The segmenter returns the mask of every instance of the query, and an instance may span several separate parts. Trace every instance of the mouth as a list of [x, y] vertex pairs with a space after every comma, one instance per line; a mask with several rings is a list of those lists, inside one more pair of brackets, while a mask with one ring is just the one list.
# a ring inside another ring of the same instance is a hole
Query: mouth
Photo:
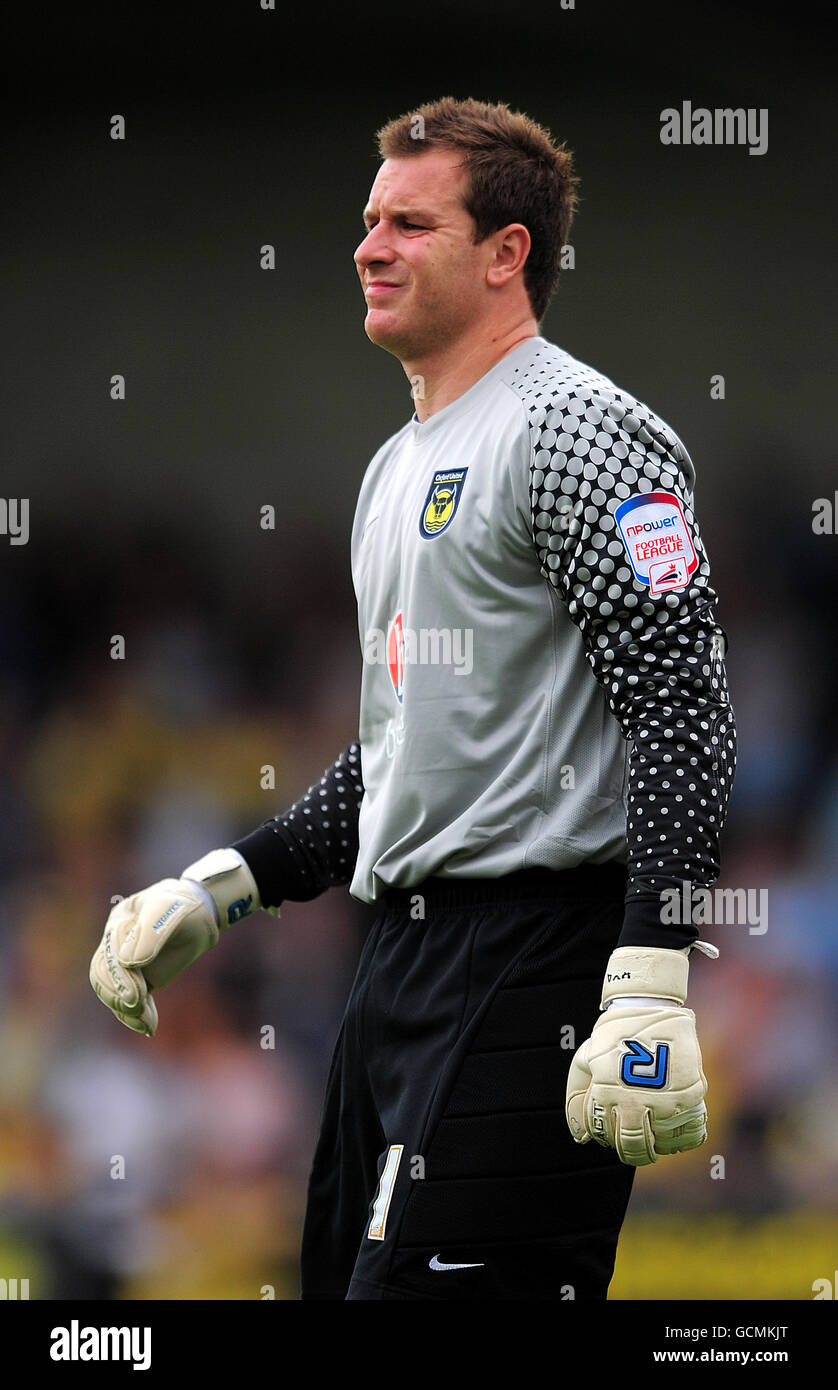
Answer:
[[396, 290], [403, 287], [401, 284], [379, 281], [369, 283], [365, 288], [364, 292], [366, 297], [371, 298], [377, 298], [384, 294], [391, 293]]

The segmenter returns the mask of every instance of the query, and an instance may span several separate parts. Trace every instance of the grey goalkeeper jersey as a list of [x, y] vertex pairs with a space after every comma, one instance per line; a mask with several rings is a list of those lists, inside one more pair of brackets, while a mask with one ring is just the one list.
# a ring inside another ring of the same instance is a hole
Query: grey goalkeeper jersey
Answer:
[[459, 398], [421, 424], [415, 416], [376, 453], [362, 483], [352, 533], [352, 566], [364, 658], [359, 729], [363, 789], [352, 894], [372, 902], [389, 886], [410, 887], [428, 877], [493, 877], [536, 865], [560, 870], [587, 861], [628, 860], [628, 909], [649, 916], [668, 882], [711, 883], [718, 872], [718, 833], [723, 824], [735, 759], [735, 728], [724, 671], [725, 635], [713, 616], [709, 568], [693, 509], [694, 469], [685, 448], [663, 421], [600, 374], [539, 336], [520, 344]]

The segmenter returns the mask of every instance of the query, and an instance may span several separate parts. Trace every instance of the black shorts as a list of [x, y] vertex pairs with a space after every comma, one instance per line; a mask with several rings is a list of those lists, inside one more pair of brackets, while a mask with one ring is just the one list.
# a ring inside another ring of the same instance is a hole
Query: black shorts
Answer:
[[595, 1143], [574, 1144], [564, 1115], [566, 1079], [572, 1053], [589, 1035], [597, 1016], [604, 970], [623, 923], [626, 866], [612, 863], [557, 872], [536, 869], [494, 880], [430, 880], [414, 889], [389, 891], [364, 946], [332, 1061], [320, 1135], [311, 1175], [301, 1258], [303, 1299], [605, 1299], [635, 1170]]

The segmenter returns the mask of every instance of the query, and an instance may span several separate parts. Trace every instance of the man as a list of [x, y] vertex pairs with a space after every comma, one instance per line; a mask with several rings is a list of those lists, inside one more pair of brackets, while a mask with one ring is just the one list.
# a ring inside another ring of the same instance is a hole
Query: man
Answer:
[[709, 569], [692, 506], [693, 466], [681, 441], [646, 407], [539, 335], [574, 212], [576, 182], [569, 153], [527, 117], [501, 106], [446, 98], [393, 121], [379, 132], [380, 165], [364, 215], [367, 233], [355, 253], [371, 340], [397, 356], [413, 386], [416, 414], [373, 458], [361, 487], [351, 544], [364, 658], [359, 737], [295, 806], [240, 841], [117, 905], [90, 971], [94, 988], [126, 1025], [152, 1035], [158, 1019], [152, 994], [247, 913], [341, 885], [382, 908], [365, 944], [335, 1052], [310, 1186], [302, 1255], [304, 1299], [605, 1298], [635, 1167], [704, 1141], [706, 1086], [692, 1012], [685, 1007], [688, 959], [698, 933], [662, 911], [668, 889], [713, 883], [733, 770], [735, 737]]

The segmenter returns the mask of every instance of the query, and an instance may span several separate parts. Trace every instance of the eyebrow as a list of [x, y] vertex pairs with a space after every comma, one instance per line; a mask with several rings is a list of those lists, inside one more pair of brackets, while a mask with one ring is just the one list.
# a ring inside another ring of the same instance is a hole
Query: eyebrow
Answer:
[[[390, 209], [390, 214], [393, 219], [410, 221], [417, 219], [421, 221], [432, 220], [434, 216], [431, 212], [409, 207], [399, 207]], [[370, 208], [366, 207], [361, 218], [366, 226], [371, 218], [376, 215]]]

